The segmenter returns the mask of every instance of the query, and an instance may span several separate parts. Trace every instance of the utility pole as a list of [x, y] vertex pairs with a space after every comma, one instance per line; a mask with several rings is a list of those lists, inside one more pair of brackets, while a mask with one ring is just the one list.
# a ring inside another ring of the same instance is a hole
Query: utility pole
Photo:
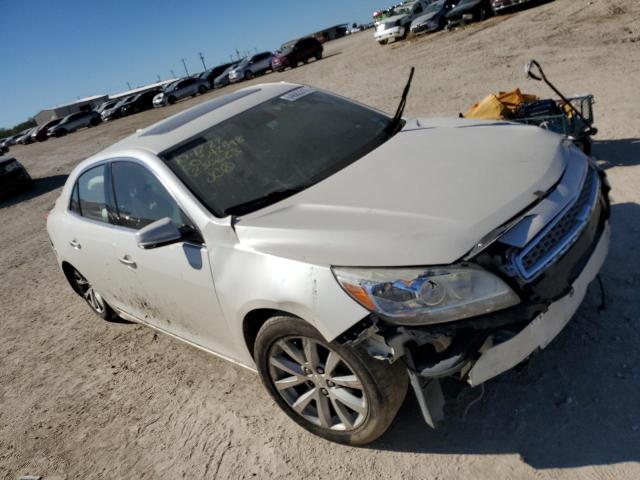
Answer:
[[183, 64], [187, 77], [188, 76], [190, 75], [188, 70], [187, 67], [186, 62], [184, 58], [181, 59], [181, 60]]
[[174, 70], [171, 69], [170, 71], [173, 79], [177, 78], [176, 74], [175, 74]]
[[132, 90], [132, 88], [129, 82], [126, 82], [129, 90]]
[[160, 83], [162, 81], [161, 78], [160, 74], [157, 74], [157, 82]]
[[207, 68], [204, 59], [203, 53], [201, 52], [198, 53], [198, 54], [201, 61], [203, 65], [204, 70], [208, 69]]

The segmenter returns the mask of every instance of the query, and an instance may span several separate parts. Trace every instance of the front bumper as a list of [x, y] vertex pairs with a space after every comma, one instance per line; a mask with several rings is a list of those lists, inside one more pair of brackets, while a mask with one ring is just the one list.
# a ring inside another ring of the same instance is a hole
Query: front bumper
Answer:
[[405, 31], [405, 27], [397, 26], [392, 28], [374, 32], [374, 36], [377, 41], [381, 41], [400, 38], [404, 36]]
[[476, 386], [514, 367], [523, 361], [538, 349], [544, 349], [564, 328], [577, 310], [585, 296], [589, 284], [597, 275], [605, 261], [608, 252], [610, 239], [610, 228], [607, 222], [597, 245], [587, 264], [578, 278], [574, 282], [570, 293], [550, 305], [547, 311], [541, 314], [519, 333], [509, 340], [489, 348], [484, 351], [468, 373], [467, 380], [470, 385]]
[[430, 21], [419, 25], [411, 26], [411, 33], [415, 34], [428, 33], [433, 32], [438, 30], [439, 26], [439, 22], [435, 21]]

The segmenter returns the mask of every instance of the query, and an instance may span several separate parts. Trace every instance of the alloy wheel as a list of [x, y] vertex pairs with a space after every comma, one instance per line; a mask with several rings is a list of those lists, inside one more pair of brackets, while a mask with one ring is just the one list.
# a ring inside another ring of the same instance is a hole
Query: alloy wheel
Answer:
[[293, 411], [315, 425], [332, 430], [349, 431], [358, 428], [367, 417], [369, 408], [363, 384], [354, 371], [344, 359], [323, 342], [307, 337], [285, 337], [275, 342], [269, 352], [269, 371], [271, 380], [281, 396]]
[[92, 309], [99, 314], [103, 314], [106, 309], [106, 304], [101, 296], [79, 272], [75, 271], [74, 276], [75, 281], [83, 297]]

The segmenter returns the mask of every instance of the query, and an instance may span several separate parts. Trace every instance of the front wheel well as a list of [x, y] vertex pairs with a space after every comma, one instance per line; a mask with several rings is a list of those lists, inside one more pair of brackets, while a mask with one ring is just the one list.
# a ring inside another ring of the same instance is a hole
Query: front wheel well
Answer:
[[244, 317], [243, 326], [243, 333], [246, 346], [250, 353], [252, 358], [254, 357], [254, 346], [258, 333], [264, 324], [271, 318], [275, 316], [292, 316], [290, 313], [275, 309], [257, 309], [250, 312]]
[[73, 290], [79, 295], [82, 293], [79, 291], [75, 281], [74, 280], [74, 271], [76, 270], [69, 262], [63, 261], [61, 266], [66, 279]]

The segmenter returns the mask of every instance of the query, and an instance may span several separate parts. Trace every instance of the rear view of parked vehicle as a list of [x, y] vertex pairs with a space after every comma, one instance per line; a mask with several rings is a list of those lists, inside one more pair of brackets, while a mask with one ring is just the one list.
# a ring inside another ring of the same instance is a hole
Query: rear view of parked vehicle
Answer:
[[331, 441], [360, 445], [371, 442], [386, 432], [411, 385], [426, 422], [434, 427], [443, 414], [440, 378], [449, 377], [476, 386], [514, 367], [547, 345], [567, 326], [605, 260], [609, 243], [609, 189], [606, 173], [564, 137], [536, 127], [509, 122], [459, 119], [402, 118], [411, 82], [406, 86], [394, 117], [312, 87], [282, 82], [255, 86], [206, 102], [138, 132], [81, 163], [72, 171], [46, 223], [57, 260], [71, 286], [100, 318], [120, 317], [147, 325], [256, 371], [273, 400], [296, 424]]
[[206, 93], [209, 89], [209, 84], [208, 80], [197, 77], [188, 77], [177, 81], [167, 86], [164, 91], [157, 94], [153, 97], [152, 102], [154, 107], [166, 106], [188, 97]]
[[412, 21], [410, 28], [411, 33], [415, 35], [432, 32], [443, 29], [446, 25], [446, 15], [451, 9], [455, 7], [460, 0], [438, 0], [426, 7], [423, 15], [421, 15]]
[[155, 89], [137, 94], [133, 96], [124, 103], [121, 108], [121, 112], [122, 116], [125, 116], [134, 114], [153, 108], [153, 98], [158, 94], [162, 92], [158, 89]]
[[262, 75], [271, 69], [273, 54], [270, 52], [262, 52], [246, 58], [233, 68], [229, 73], [229, 79], [231, 83], [239, 82], [239, 81], [251, 79], [258, 75]]
[[447, 24], [447, 28], [453, 28], [459, 25], [476, 21], [483, 21], [493, 13], [490, 5], [489, 0], [461, 0], [458, 4], [448, 12], [446, 16]]
[[27, 145], [33, 143], [34, 140], [31, 138], [31, 134], [36, 131], [37, 127], [33, 127], [26, 130], [16, 139], [16, 143], [23, 145]]
[[54, 119], [41, 126], [37, 127], [31, 134], [32, 141], [45, 142], [48, 138], [48, 130], [62, 121], [59, 117], [58, 119]]
[[229, 77], [230, 72], [239, 64], [235, 63], [225, 69], [219, 76], [215, 78], [214, 83], [214, 88], [221, 88], [230, 84], [231, 83]]
[[319, 61], [322, 58], [324, 49], [321, 43], [315, 37], [306, 37], [298, 40], [292, 43], [283, 46], [280, 52], [273, 56], [271, 65], [273, 71], [281, 71], [288, 67], [292, 68], [296, 68], [301, 62], [306, 64], [309, 60], [314, 58]]
[[81, 128], [96, 126], [102, 122], [101, 116], [96, 111], [88, 111], [86, 112], [80, 112], [69, 115], [63, 118], [60, 122], [49, 129], [47, 135], [50, 137], [61, 137], [73, 132]]
[[212, 68], [205, 71], [200, 74], [200, 78], [209, 82], [209, 88], [214, 90], [215, 86], [214, 83], [216, 79], [226, 71], [230, 67], [234, 66], [234, 63], [226, 63]]
[[117, 119], [122, 117], [122, 109], [125, 104], [129, 101], [133, 99], [135, 95], [131, 95], [124, 98], [120, 98], [119, 100], [111, 102], [100, 112], [100, 116], [102, 121], [107, 121]]
[[33, 183], [30, 176], [22, 164], [12, 157], [4, 156], [0, 156], [0, 198], [4, 198], [12, 194], [18, 193], [30, 188]]

